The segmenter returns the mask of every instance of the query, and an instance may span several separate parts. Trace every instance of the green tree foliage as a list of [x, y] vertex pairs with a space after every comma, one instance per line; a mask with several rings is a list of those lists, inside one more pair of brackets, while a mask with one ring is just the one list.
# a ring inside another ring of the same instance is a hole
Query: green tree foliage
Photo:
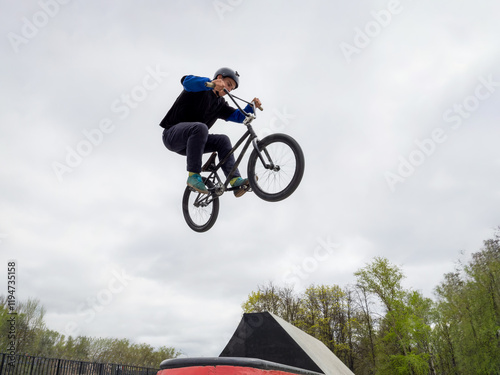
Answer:
[[454, 272], [445, 275], [444, 279], [436, 289], [436, 293], [438, 300], [436, 310], [436, 325], [434, 335], [437, 350], [436, 361], [442, 373], [457, 374], [473, 373], [478, 374], [500, 374], [500, 239], [497, 234], [494, 239], [485, 241], [484, 246], [480, 252], [473, 254], [472, 259], [469, 264], [461, 266]]
[[376, 333], [379, 322], [379, 316], [374, 313], [374, 303], [369, 293], [364, 288], [357, 286], [353, 291], [355, 295], [351, 303], [355, 318], [354, 333], [354, 341], [355, 363], [349, 368], [355, 369], [357, 374], [374, 374], [377, 367], [376, 340]]
[[267, 311], [279, 316], [288, 321], [293, 322], [297, 320], [300, 312], [300, 302], [294, 294], [293, 288], [287, 287], [277, 287], [272, 282], [265, 286], [259, 286], [258, 292], [252, 292], [249, 296], [247, 301], [242, 306], [243, 310], [247, 312], [254, 312]]
[[430, 362], [431, 356], [430, 349], [431, 313], [432, 301], [423, 297], [419, 292], [404, 289], [401, 282], [404, 277], [402, 270], [398, 267], [390, 264], [386, 258], [375, 258], [373, 262], [355, 273], [358, 284], [362, 289], [377, 296], [382, 303], [385, 310], [385, 315], [380, 324], [377, 341], [378, 348], [377, 353], [377, 361], [380, 369], [377, 373], [396, 374], [428, 374], [432, 366]]
[[344, 288], [334, 285], [312, 285], [300, 294], [287, 287], [280, 287], [271, 283], [265, 286], [259, 286], [257, 292], [252, 292], [242, 306], [244, 312], [254, 312], [269, 311], [281, 317], [320, 340], [348, 366], [357, 375], [399, 374], [418, 375], [450, 374], [454, 375], [485, 374], [500, 374], [500, 238], [498, 234], [484, 242], [484, 247], [473, 255], [469, 263], [461, 266], [454, 272], [444, 275], [444, 279], [435, 289], [436, 300], [424, 297], [420, 292], [403, 287], [404, 274], [401, 268], [392, 264], [385, 258], [378, 257], [355, 273], [356, 285]]
[[[30, 299], [25, 302], [19, 302], [16, 308], [16, 352], [20, 354], [27, 354], [36, 356], [93, 362], [110, 363], [156, 368], [163, 360], [176, 357], [181, 354], [173, 348], [164, 346], [156, 349], [147, 344], [131, 342], [127, 339], [99, 338], [91, 338], [83, 336], [75, 337], [62, 335], [58, 332], [47, 329], [44, 322], [45, 310], [38, 299]], [[8, 307], [6, 298], [0, 295], [0, 352], [6, 352], [8, 345]]]
[[45, 325], [44, 320], [45, 310], [38, 300], [34, 299], [30, 299], [26, 301], [18, 301], [16, 307], [15, 311], [10, 311], [8, 307], [7, 298], [0, 296], [0, 315], [3, 319], [0, 323], [0, 330], [1, 334], [0, 343], [0, 350], [5, 351], [8, 345], [8, 332], [10, 325], [6, 322], [10, 318], [15, 318], [16, 351], [24, 353], [32, 351], [38, 344], [39, 339], [38, 334], [45, 329]]
[[320, 340], [339, 357], [348, 363], [351, 359], [352, 353], [352, 327], [353, 321], [350, 320], [346, 292], [336, 285], [332, 286], [327, 286], [323, 285], [317, 286], [312, 285], [303, 294], [301, 306], [301, 321], [297, 322], [297, 326]]
[[339, 357], [347, 363], [353, 364], [354, 360], [353, 354], [354, 332], [354, 327], [357, 323], [353, 313], [350, 309], [349, 299], [352, 295], [350, 291], [343, 290], [338, 286], [311, 286], [300, 296], [294, 295], [293, 290], [288, 287], [280, 288], [270, 282], [267, 286], [259, 286], [258, 292], [252, 292], [242, 306], [245, 313], [267, 311], [279, 316], [319, 339]]

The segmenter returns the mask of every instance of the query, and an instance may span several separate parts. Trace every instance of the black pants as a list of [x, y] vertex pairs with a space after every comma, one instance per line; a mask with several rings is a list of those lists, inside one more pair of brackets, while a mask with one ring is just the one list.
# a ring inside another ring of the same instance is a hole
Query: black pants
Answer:
[[[231, 142], [228, 136], [219, 134], [209, 134], [206, 124], [198, 122], [183, 122], [163, 131], [163, 142], [168, 149], [181, 155], [187, 156], [187, 171], [197, 173], [201, 172], [203, 154], [217, 151], [219, 160], [224, 159], [232, 147]], [[233, 154], [228, 159], [222, 166], [222, 170], [227, 177], [234, 165], [235, 161]], [[232, 177], [240, 177], [240, 173], [237, 169]]]

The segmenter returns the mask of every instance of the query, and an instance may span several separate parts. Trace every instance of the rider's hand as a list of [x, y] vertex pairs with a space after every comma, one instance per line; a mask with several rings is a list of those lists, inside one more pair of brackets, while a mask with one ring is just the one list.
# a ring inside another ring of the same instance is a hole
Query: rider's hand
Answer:
[[255, 107], [260, 109], [262, 104], [260, 100], [259, 101], [259, 97], [258, 99], [257, 97], [253, 99], [253, 101], [255, 105]]
[[211, 82], [215, 84], [214, 90], [220, 93], [223, 93], [224, 88], [226, 88], [226, 87], [225, 83], [223, 79], [216, 79]]

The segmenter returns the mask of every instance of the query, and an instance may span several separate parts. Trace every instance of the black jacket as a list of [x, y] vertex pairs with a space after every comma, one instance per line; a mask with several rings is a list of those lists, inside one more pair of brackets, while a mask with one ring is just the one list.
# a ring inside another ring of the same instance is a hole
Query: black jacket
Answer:
[[[209, 128], [219, 119], [227, 120], [236, 109], [228, 105], [225, 99], [215, 94], [213, 90], [199, 91], [187, 91], [184, 89], [178, 97], [160, 124], [160, 126], [167, 129], [181, 122], [198, 122], [205, 123]], [[182, 84], [186, 75], [181, 80]]]

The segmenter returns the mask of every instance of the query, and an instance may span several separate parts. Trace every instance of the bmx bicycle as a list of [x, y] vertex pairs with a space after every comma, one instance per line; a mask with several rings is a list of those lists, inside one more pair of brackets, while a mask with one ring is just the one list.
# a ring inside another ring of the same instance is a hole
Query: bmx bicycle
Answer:
[[[298, 143], [288, 135], [280, 133], [271, 134], [259, 140], [251, 125], [252, 121], [256, 119], [255, 103], [246, 101], [231, 94], [224, 88], [228, 96], [245, 116], [243, 123], [247, 129], [225, 158], [217, 163], [215, 161], [217, 153], [213, 152], [202, 168], [202, 179], [208, 190], [208, 194], [199, 193], [187, 185], [183, 195], [182, 204], [183, 214], [186, 222], [191, 229], [197, 232], [206, 232], [216, 223], [220, 206], [219, 197], [226, 192], [244, 188], [249, 192], [253, 191], [259, 198], [271, 202], [280, 201], [290, 196], [300, 184], [305, 166], [304, 155]], [[247, 170], [249, 186], [235, 188], [230, 186], [229, 182], [242, 160], [251, 143], [253, 148], [248, 159]], [[244, 144], [234, 166], [228, 176], [223, 181], [219, 176], [221, 167], [226, 161], [244, 142]], [[254, 113], [246, 113], [235, 100], [235, 98], [253, 106]], [[211, 87], [209, 81], [206, 86]]]

